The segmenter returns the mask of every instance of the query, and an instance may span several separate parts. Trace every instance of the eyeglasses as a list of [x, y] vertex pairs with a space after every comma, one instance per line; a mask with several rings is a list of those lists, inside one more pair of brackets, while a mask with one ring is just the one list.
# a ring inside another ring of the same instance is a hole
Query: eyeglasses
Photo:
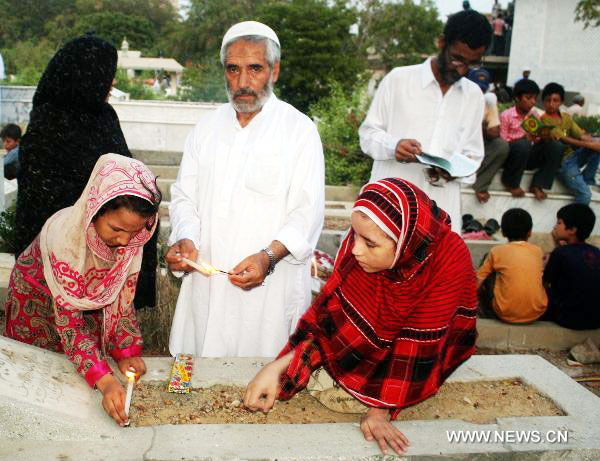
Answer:
[[472, 61], [468, 61], [464, 58], [462, 56], [458, 56], [452, 53], [451, 53], [448, 48], [447, 53], [449, 58], [449, 62], [455, 67], [464, 67], [468, 69], [476, 69], [482, 66], [482, 60]]

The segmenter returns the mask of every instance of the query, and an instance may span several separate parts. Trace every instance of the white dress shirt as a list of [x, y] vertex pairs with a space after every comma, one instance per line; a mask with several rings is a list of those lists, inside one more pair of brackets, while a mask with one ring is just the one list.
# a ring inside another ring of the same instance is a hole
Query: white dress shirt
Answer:
[[420, 142], [423, 152], [446, 158], [456, 153], [467, 156], [480, 164], [484, 155], [482, 131], [482, 121], [484, 113], [484, 100], [481, 89], [474, 83], [464, 78], [453, 84], [444, 95], [433, 74], [430, 57], [423, 64], [396, 68], [384, 77], [377, 90], [366, 118], [359, 129], [360, 143], [362, 151], [374, 159], [371, 181], [389, 177], [399, 177], [413, 183], [434, 199], [439, 206], [451, 215], [453, 231], [460, 233], [461, 223], [460, 200], [460, 183], [472, 184], [475, 180], [475, 175], [448, 182], [444, 187], [432, 186], [425, 178], [426, 165], [419, 163], [400, 163], [395, 158], [395, 147], [401, 139], [414, 139]]
[[319, 135], [313, 122], [291, 106], [272, 95], [258, 114], [242, 129], [231, 105], [225, 104], [200, 121], [188, 137], [177, 179], [171, 190], [170, 218], [172, 226], [170, 245], [184, 238], [191, 239], [199, 250], [200, 257], [220, 269], [230, 270], [246, 257], [258, 252], [278, 239], [291, 253], [276, 265], [275, 272], [266, 278], [264, 285], [247, 291], [231, 284], [226, 275], [214, 275], [209, 278], [195, 272], [184, 278], [178, 300], [170, 338], [170, 350], [172, 354], [183, 352], [209, 357], [234, 356], [275, 356], [283, 346], [311, 301], [310, 280], [310, 260], [321, 231], [324, 217], [324, 159]]

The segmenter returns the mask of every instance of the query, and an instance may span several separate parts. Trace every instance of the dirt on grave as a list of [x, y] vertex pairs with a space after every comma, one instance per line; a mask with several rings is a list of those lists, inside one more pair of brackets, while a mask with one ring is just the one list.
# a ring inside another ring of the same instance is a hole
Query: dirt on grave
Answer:
[[[247, 411], [242, 404], [244, 388], [232, 386], [218, 385], [208, 388], [195, 388], [188, 394], [175, 394], [167, 392], [167, 382], [140, 382], [135, 386], [130, 412], [130, 418], [133, 426], [145, 426], [167, 424], [295, 424], [357, 422], [360, 415], [334, 412], [323, 405], [306, 391], [301, 392], [289, 401], [277, 401], [272, 411], [267, 414]], [[443, 385], [437, 395], [421, 403], [403, 410], [397, 419], [402, 420], [460, 419], [474, 423], [494, 423], [497, 417], [526, 416], [555, 416], [564, 414], [552, 401], [521, 381], [514, 380], [484, 381], [464, 383], [447, 383]]]

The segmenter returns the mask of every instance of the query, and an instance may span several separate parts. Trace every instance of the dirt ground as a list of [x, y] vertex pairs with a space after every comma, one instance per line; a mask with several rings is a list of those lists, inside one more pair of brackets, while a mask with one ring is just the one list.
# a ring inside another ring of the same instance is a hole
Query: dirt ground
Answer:
[[600, 381], [583, 381], [583, 379], [600, 378], [600, 363], [595, 363], [582, 366], [570, 366], [567, 361], [570, 357], [569, 351], [552, 351], [544, 349], [526, 350], [499, 349], [477, 348], [477, 354], [486, 355], [515, 354], [519, 354], [538, 355], [550, 362], [581, 385], [600, 398]]
[[[350, 414], [331, 411], [304, 390], [287, 402], [276, 402], [274, 409], [268, 414], [249, 412], [242, 405], [244, 388], [220, 385], [205, 389], [193, 389], [190, 394], [175, 394], [167, 392], [167, 382], [136, 383], [129, 415], [134, 426], [144, 426], [162, 424], [292, 424], [350, 422], [357, 422], [360, 414]], [[401, 412], [398, 420], [461, 419], [476, 423], [492, 423], [497, 417], [520, 416], [551, 416], [564, 414], [551, 401], [520, 381], [516, 380], [465, 383], [445, 383], [436, 396]]]
[[350, 218], [344, 217], [339, 217], [325, 216], [324, 229], [333, 230], [340, 230], [344, 231], [350, 228], [351, 222]]

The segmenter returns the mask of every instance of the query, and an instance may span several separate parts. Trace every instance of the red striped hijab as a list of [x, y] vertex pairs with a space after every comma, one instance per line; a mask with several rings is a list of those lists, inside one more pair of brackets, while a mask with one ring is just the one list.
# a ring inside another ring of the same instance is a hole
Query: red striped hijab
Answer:
[[306, 386], [311, 371], [323, 365], [338, 384], [364, 403], [372, 406], [399, 409], [418, 402], [434, 394], [448, 375], [473, 353], [475, 340], [476, 282], [469, 253], [462, 239], [450, 230], [450, 218], [426, 194], [409, 182], [396, 178], [389, 178], [365, 185], [355, 203], [354, 210], [363, 212], [397, 243], [394, 264], [387, 270], [368, 274], [358, 264], [352, 254], [354, 235], [351, 231], [341, 246], [332, 275], [311, 307], [301, 319], [295, 332], [281, 354], [294, 350], [294, 357], [281, 384], [280, 398], [288, 398]]

